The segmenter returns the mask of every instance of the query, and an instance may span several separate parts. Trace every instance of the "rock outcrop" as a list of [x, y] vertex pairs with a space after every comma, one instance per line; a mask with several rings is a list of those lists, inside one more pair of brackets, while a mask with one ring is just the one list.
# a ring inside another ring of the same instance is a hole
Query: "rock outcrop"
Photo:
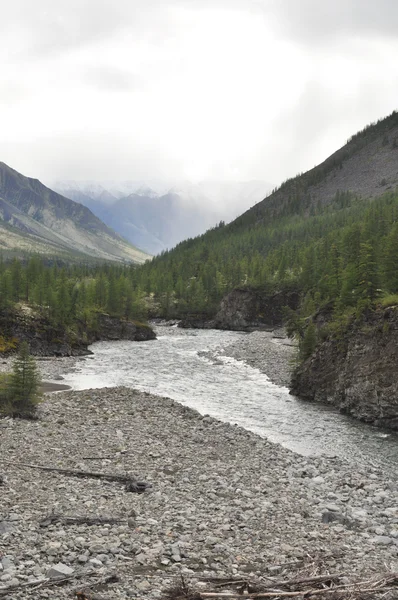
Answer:
[[143, 341], [156, 339], [156, 335], [151, 327], [145, 324], [110, 316], [106, 314], [100, 314], [98, 317], [98, 323], [96, 331], [93, 334], [89, 335], [89, 343], [96, 341], [113, 341], [120, 340]]
[[392, 429], [398, 430], [398, 379], [397, 375], [398, 355], [398, 306], [367, 314], [360, 322], [353, 322], [341, 336], [329, 339], [318, 345], [313, 355], [297, 368], [292, 378], [291, 393], [307, 400], [333, 404], [343, 412], [370, 423]]
[[233, 330], [249, 330], [267, 327], [276, 327], [282, 325], [284, 318], [284, 310], [286, 306], [294, 310], [298, 308], [300, 298], [298, 292], [294, 291], [281, 291], [271, 295], [261, 290], [248, 288], [234, 290], [224, 297], [221, 302], [220, 309], [214, 319], [214, 328]]
[[13, 352], [22, 341], [27, 341], [32, 355], [41, 356], [77, 356], [89, 354], [88, 345], [96, 341], [104, 340], [122, 340], [143, 341], [157, 338], [154, 331], [147, 325], [114, 317], [104, 314], [98, 314], [95, 326], [88, 327], [84, 322], [77, 321], [73, 329], [54, 324], [46, 318], [31, 311], [3, 310], [0, 314], [0, 338], [3, 342], [0, 346], [0, 354], [6, 355]]
[[209, 320], [207, 314], [191, 314], [180, 321], [179, 326], [183, 328], [216, 329], [239, 331], [250, 331], [278, 327], [283, 324], [285, 307], [295, 310], [299, 307], [300, 300], [299, 293], [295, 290], [284, 290], [271, 294], [264, 290], [246, 287], [234, 289], [222, 299], [219, 310], [213, 319]]

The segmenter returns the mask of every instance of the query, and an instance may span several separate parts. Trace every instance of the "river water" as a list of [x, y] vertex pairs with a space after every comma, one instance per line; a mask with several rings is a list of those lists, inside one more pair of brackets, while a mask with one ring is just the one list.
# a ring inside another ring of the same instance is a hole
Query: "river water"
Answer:
[[210, 330], [185, 330], [172, 327], [157, 327], [158, 340], [140, 343], [127, 341], [113, 342], [99, 342], [90, 347], [94, 354], [79, 362], [73, 371], [65, 375], [65, 383], [77, 390], [104, 387], [125, 386], [172, 398], [185, 405], [224, 421], [234, 423], [304, 455], [323, 455], [344, 457], [350, 461], [380, 467], [387, 472], [398, 472], [398, 434], [385, 431], [363, 424], [322, 405], [304, 402], [290, 395], [287, 388], [273, 384], [264, 373], [242, 362], [223, 355], [224, 348], [239, 339], [242, 333]]

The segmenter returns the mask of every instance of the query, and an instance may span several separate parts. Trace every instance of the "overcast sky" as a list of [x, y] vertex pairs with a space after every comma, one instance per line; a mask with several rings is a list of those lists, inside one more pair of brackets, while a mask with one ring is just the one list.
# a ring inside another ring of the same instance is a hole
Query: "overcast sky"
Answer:
[[229, 181], [264, 180], [277, 183], [322, 161], [360, 128], [398, 108], [398, 4], [397, 0], [176, 0], [15, 0], [2, 4], [0, 27], [0, 159], [23, 173], [47, 181], [58, 179], [126, 179], [179, 181], [212, 179]]

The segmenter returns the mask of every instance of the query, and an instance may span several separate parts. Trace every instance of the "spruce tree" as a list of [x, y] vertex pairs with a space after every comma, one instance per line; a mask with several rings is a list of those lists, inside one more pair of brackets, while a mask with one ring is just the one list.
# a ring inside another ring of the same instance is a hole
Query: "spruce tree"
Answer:
[[10, 386], [9, 395], [12, 414], [23, 417], [28, 417], [34, 415], [39, 398], [38, 394], [40, 382], [40, 376], [34, 359], [30, 354], [27, 342], [23, 342], [20, 347], [18, 354], [14, 361], [10, 381]]

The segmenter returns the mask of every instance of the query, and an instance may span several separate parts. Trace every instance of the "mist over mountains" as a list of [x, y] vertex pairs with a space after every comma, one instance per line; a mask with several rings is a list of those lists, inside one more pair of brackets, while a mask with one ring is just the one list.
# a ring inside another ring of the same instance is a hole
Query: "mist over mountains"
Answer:
[[51, 187], [69, 198], [86, 206], [105, 223], [133, 244], [147, 252], [155, 255], [168, 248], [172, 248], [182, 240], [202, 234], [222, 220], [228, 222], [264, 198], [272, 186], [265, 181], [237, 182], [232, 183], [213, 181], [197, 183], [185, 182], [168, 187], [160, 182], [126, 181], [121, 182], [109, 181], [102, 182], [86, 181], [55, 181]]

